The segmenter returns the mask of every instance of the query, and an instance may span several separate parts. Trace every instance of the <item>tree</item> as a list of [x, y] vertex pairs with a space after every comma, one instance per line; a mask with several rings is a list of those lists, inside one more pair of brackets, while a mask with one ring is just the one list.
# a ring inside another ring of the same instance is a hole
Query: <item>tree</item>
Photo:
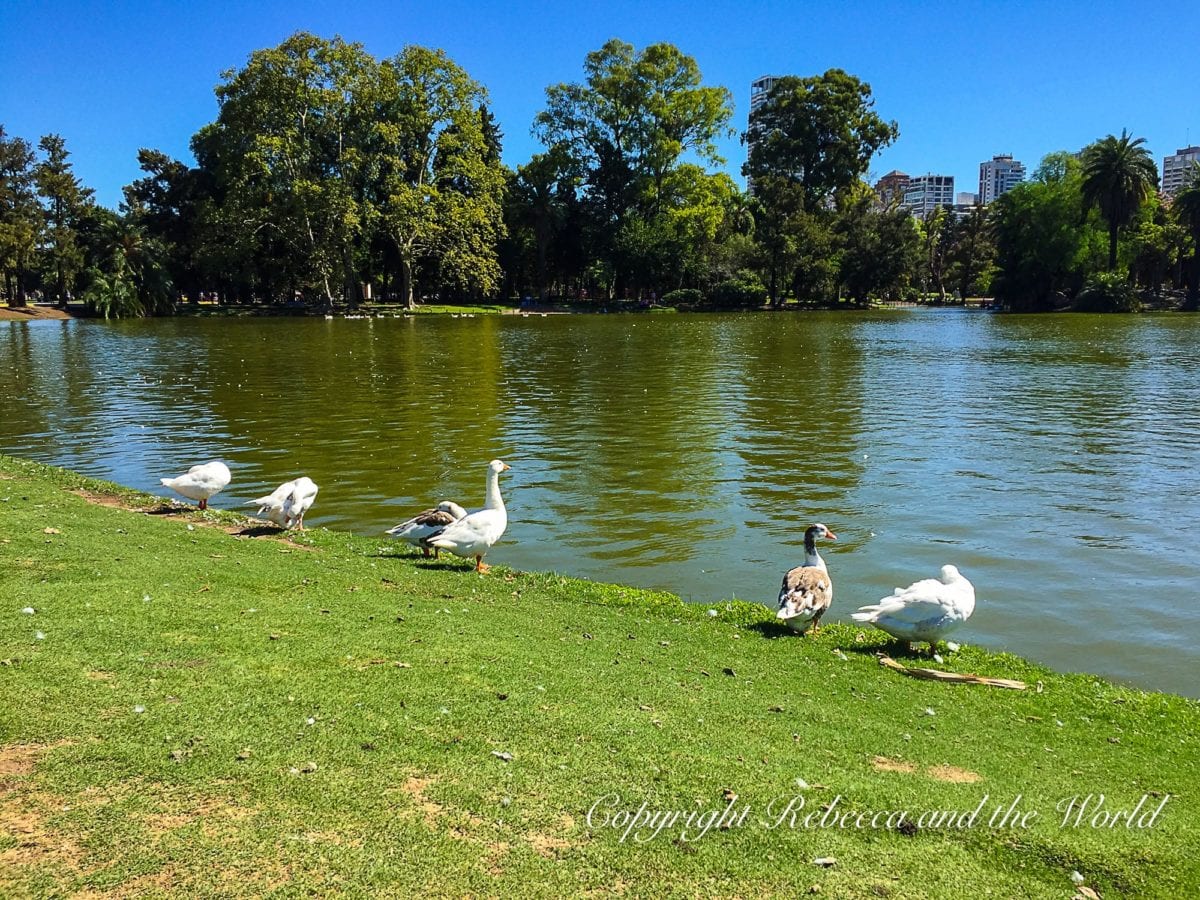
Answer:
[[994, 269], [995, 247], [990, 218], [987, 207], [976, 205], [956, 224], [949, 253], [950, 276], [956, 284], [960, 300], [973, 295], [977, 296], [987, 291]]
[[212, 188], [206, 173], [173, 159], [160, 151], [142, 148], [137, 154], [140, 168], [147, 174], [124, 188], [125, 201], [130, 219], [145, 230], [148, 236], [160, 242], [167, 251], [166, 263], [172, 282], [195, 302], [202, 283], [200, 269], [207, 250], [202, 243], [202, 219], [206, 201], [211, 198]]
[[274, 48], [255, 51], [244, 69], [226, 71], [216, 90], [220, 108], [217, 121], [198, 132], [192, 145], [201, 167], [212, 174], [223, 197], [227, 224], [237, 231], [231, 238], [253, 253], [271, 258], [270, 274], [294, 287], [319, 289], [329, 306], [334, 302], [336, 283], [341, 282], [340, 294], [351, 304], [358, 295], [354, 253], [365, 229], [363, 199], [384, 123], [378, 122], [378, 63], [359, 45], [299, 32]]
[[1192, 255], [1186, 303], [1186, 309], [1193, 310], [1200, 308], [1200, 163], [1192, 167], [1190, 178], [1182, 189], [1176, 193], [1171, 206], [1172, 217], [1189, 233], [1192, 244]]
[[898, 297], [907, 290], [918, 267], [921, 237], [917, 222], [907, 211], [896, 206], [880, 207], [869, 188], [863, 183], [861, 189], [841, 213], [838, 224], [842, 247], [839, 275], [841, 288], [859, 305], [865, 305], [872, 296]]
[[1133, 219], [1141, 205], [1156, 188], [1158, 181], [1156, 164], [1144, 144], [1145, 138], [1132, 139], [1124, 129], [1120, 139], [1111, 134], [1086, 148], [1083, 154], [1082, 190], [1085, 207], [1097, 206], [1108, 227], [1109, 237], [1108, 270], [1115, 270], [1117, 263], [1118, 232]]
[[885, 121], [874, 111], [870, 85], [839, 69], [830, 69], [820, 76], [804, 78], [789, 76], [777, 79], [764, 103], [752, 113], [744, 140], [751, 149], [743, 172], [753, 181], [757, 194], [759, 178], [783, 176], [787, 183], [801, 186], [805, 210], [814, 211], [837, 191], [851, 188], [866, 173], [872, 156], [899, 136], [897, 123]]
[[0, 270], [3, 274], [3, 289], [13, 307], [22, 307], [26, 305], [29, 276], [35, 249], [43, 224], [42, 210], [37, 201], [33, 163], [35, 158], [33, 150], [28, 142], [18, 137], [9, 138], [0, 124]]
[[534, 154], [528, 163], [518, 167], [508, 193], [512, 223], [510, 233], [520, 228], [527, 228], [532, 235], [534, 247], [534, 283], [539, 298], [546, 299], [549, 288], [549, 263], [552, 246], [566, 224], [578, 182], [573, 165], [560, 146], [544, 154]]
[[160, 243], [148, 236], [140, 226], [105, 209], [96, 224], [93, 241], [95, 261], [85, 274], [86, 285], [81, 295], [91, 310], [108, 318], [138, 317], [163, 314], [170, 310], [173, 289], [165, 263], [166, 251]]
[[620, 291], [628, 281], [651, 277], [671, 232], [670, 224], [658, 220], [678, 198], [671, 180], [687, 155], [714, 166], [722, 161], [715, 144], [732, 117], [731, 94], [724, 87], [704, 87], [697, 62], [669, 43], [657, 43], [638, 51], [630, 44], [614, 39], [586, 56], [584, 83], [563, 83], [547, 88], [547, 107], [535, 118], [534, 131], [544, 144], [565, 154], [580, 174], [592, 245]]
[[428, 263], [443, 284], [489, 292], [499, 284], [500, 272], [495, 248], [503, 233], [502, 205], [505, 175], [499, 160], [499, 134], [486, 111], [484, 89], [442, 52], [411, 45], [382, 65], [383, 81], [379, 111], [380, 138], [377, 163], [381, 171], [375, 188], [382, 228], [399, 254], [402, 299], [410, 307], [414, 306], [416, 273], [423, 262]]
[[1088, 275], [1102, 265], [1104, 237], [1096, 213], [1090, 211], [1080, 220], [1082, 205], [1082, 179], [1080, 163], [1071, 154], [1063, 152], [1048, 155], [1030, 181], [1017, 186], [1000, 197], [991, 207], [994, 224], [998, 272], [992, 286], [997, 300], [1013, 311], [1040, 311], [1063, 305], [1082, 287]]
[[76, 277], [85, 262], [77, 237], [76, 227], [86, 208], [92, 203], [93, 191], [83, 186], [73, 172], [63, 138], [55, 133], [42, 138], [38, 146], [46, 155], [46, 159], [37, 165], [34, 172], [38, 193], [45, 203], [45, 236], [47, 267], [53, 274], [57, 301], [60, 308], [66, 308]]
[[801, 78], [789, 76], [777, 80], [762, 105], [753, 111], [744, 140], [750, 149], [743, 173], [751, 180], [759, 209], [755, 230], [767, 261], [769, 290], [774, 303], [781, 303], [780, 284], [787, 281], [798, 298], [828, 298], [837, 280], [833, 242], [836, 195], [854, 189], [867, 170], [872, 155], [898, 137], [898, 127], [875, 114], [869, 85], [839, 69], [831, 69], [820, 76]]

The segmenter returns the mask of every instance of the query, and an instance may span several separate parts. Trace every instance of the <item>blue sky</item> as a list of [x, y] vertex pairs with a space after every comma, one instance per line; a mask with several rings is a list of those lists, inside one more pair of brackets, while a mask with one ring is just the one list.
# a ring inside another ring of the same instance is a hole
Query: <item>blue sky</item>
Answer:
[[[744, 130], [750, 80], [762, 74], [814, 74], [838, 66], [872, 84], [878, 113], [899, 123], [900, 139], [872, 162], [872, 177], [897, 168], [912, 174], [953, 174], [959, 191], [975, 191], [980, 160], [1011, 152], [1033, 169], [1045, 152], [1078, 148], [1096, 138], [1125, 128], [1146, 139], [1156, 159], [1200, 138], [1200, 91], [1197, 87], [1196, 35], [1200, 33], [1200, 3], [1018, 2], [907, 3], [721, 2], [464, 3], [460, 2], [215, 2], [34, 2], [0, 1], [0, 121], [9, 133], [34, 141], [49, 131], [64, 135], [79, 174], [108, 206], [119, 202], [121, 186], [138, 177], [137, 148], [153, 147], [190, 161], [190, 135], [217, 115], [213, 90], [223, 69], [242, 66], [252, 50], [276, 44], [298, 29], [360, 42], [376, 56], [390, 56], [408, 43], [442, 48], [488, 89], [505, 137], [504, 161], [515, 167], [539, 148], [528, 132], [549, 84], [581, 79], [584, 55], [614, 36], [639, 46], [669, 40], [697, 59], [707, 83], [727, 86], [735, 95], [735, 127]], [[744, 149], [735, 137], [722, 143], [728, 171], [739, 179]]]

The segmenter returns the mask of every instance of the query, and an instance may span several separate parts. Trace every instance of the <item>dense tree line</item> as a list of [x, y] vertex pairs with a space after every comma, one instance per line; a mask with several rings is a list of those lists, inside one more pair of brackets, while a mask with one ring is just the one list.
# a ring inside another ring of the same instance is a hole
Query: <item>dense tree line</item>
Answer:
[[873, 192], [865, 180], [873, 156], [898, 138], [898, 126], [876, 114], [870, 86], [838, 68], [810, 78], [782, 77], [747, 122], [745, 173], [753, 191], [743, 191], [722, 169], [716, 141], [732, 132], [733, 104], [728, 89], [705, 85], [695, 60], [666, 42], [639, 49], [615, 39], [585, 57], [582, 81], [552, 85], [531, 128], [545, 148], [513, 171], [501, 163], [501, 138], [484, 88], [442, 52], [413, 46], [380, 61], [354, 43], [299, 33], [220, 76], [217, 118], [191, 138], [195, 166], [146, 148], [137, 157], [144, 175], [126, 187], [119, 213], [100, 207], [75, 175], [62, 137], [48, 134], [36, 146], [0, 131], [0, 291], [16, 306], [36, 292], [63, 305], [75, 297], [103, 316], [160, 314], [209, 296], [227, 302], [334, 307], [382, 297], [410, 305], [432, 296], [448, 302], [517, 297], [657, 300], [699, 306], [863, 305], [873, 300], [991, 296], [1013, 310], [1051, 309], [1071, 303], [1105, 309], [1136, 307], [1135, 288], [1187, 287], [1190, 307], [1199, 306], [1200, 178], [1167, 204], [1156, 195], [1156, 168], [1139, 138], [1107, 136], [1077, 156], [1051, 153], [1030, 180], [985, 209], [937, 210], [922, 221]]

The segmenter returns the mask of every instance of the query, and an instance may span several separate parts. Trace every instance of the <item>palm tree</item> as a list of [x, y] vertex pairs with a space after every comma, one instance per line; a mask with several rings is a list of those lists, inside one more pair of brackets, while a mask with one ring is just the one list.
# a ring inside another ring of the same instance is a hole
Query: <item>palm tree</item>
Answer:
[[1189, 231], [1193, 244], [1193, 253], [1185, 308], [1192, 310], [1200, 308], [1200, 163], [1192, 167], [1191, 176], [1183, 188], [1176, 193], [1171, 205], [1171, 212], [1178, 223]]
[[1086, 148], [1083, 155], [1083, 197], [1085, 209], [1096, 205], [1109, 227], [1109, 271], [1116, 269], [1118, 231], [1132, 220], [1141, 205], [1157, 187], [1157, 167], [1148, 150], [1143, 146], [1145, 138], [1132, 139], [1123, 128], [1121, 138], [1109, 135]]

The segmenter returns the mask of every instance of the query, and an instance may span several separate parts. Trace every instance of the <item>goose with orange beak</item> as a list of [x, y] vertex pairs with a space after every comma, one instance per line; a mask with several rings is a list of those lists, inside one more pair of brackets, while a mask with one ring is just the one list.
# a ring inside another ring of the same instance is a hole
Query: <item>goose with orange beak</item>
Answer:
[[832, 603], [832, 581], [825, 564], [816, 547], [816, 539], [837, 540], [836, 535], [823, 524], [817, 523], [808, 527], [805, 532], [805, 562], [800, 566], [794, 567], [784, 575], [778, 599], [779, 606], [776, 618], [801, 635], [810, 629], [815, 634], [819, 629], [819, 621]]
[[429, 547], [447, 551], [463, 558], [475, 558], [477, 572], [486, 573], [490, 567], [483, 563], [483, 557], [505, 532], [507, 525], [507, 515], [499, 487], [499, 473], [512, 468], [501, 460], [494, 459], [488, 465], [484, 508], [472, 512], [437, 533], [426, 538], [424, 543]]

